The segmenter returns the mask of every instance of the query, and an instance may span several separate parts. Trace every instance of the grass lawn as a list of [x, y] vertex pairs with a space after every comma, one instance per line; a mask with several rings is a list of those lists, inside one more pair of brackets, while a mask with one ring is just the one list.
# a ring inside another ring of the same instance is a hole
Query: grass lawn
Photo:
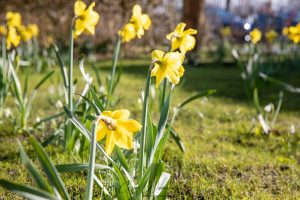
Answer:
[[[237, 67], [222, 67], [212, 65], [196, 68], [186, 67], [186, 73], [182, 82], [175, 90], [172, 101], [173, 106], [181, 102], [188, 96], [198, 91], [210, 89], [216, 89], [217, 93], [212, 96], [198, 100], [189, 105], [179, 114], [174, 127], [181, 136], [187, 152], [182, 153], [176, 145], [171, 139], [165, 151], [164, 159], [167, 164], [167, 171], [172, 174], [168, 195], [170, 199], [299, 199], [300, 191], [300, 95], [285, 93], [283, 104], [276, 128], [278, 133], [270, 135], [256, 135], [251, 133], [252, 121], [255, 111], [249, 104], [244, 95], [243, 84]], [[1, 119], [0, 130], [0, 178], [8, 179], [15, 182], [33, 184], [19, 160], [19, 150], [16, 142], [16, 138], [25, 143], [29, 133], [13, 134], [10, 122], [6, 119]], [[115, 108], [126, 108], [132, 112], [134, 118], [141, 119], [141, 106], [138, 102], [142, 86], [144, 88], [147, 70], [147, 62], [142, 61], [122, 61], [123, 73], [119, 84], [116, 90], [116, 94], [119, 98]], [[35, 101], [31, 124], [39, 117], [41, 118], [57, 112], [55, 107], [49, 102], [49, 98], [58, 99], [57, 91], [50, 95], [48, 87], [53, 84], [57, 85], [61, 80], [58, 68], [56, 73], [42, 88]], [[64, 174], [63, 176], [71, 195], [77, 199], [82, 199], [85, 189], [85, 172], [74, 174]], [[60, 148], [50, 145], [47, 149], [53, 160], [56, 164], [75, 162], [79, 159], [70, 154], [64, 153]], [[276, 103], [279, 89], [267, 83], [260, 92], [260, 96], [264, 105], [270, 102]], [[286, 72], [278, 75], [279, 78], [299, 87], [300, 83], [300, 72]], [[0, 199], [18, 199], [17, 196], [0, 188]], [[106, 76], [110, 70], [108, 61], [98, 66], [102, 75]], [[42, 139], [49, 135], [49, 131], [39, 130], [31, 133]], [[33, 73], [29, 83], [33, 87], [42, 75]], [[78, 70], [75, 70], [79, 83], [77, 89], [79, 93], [84, 83]], [[290, 128], [293, 123], [297, 132], [290, 135]], [[8, 99], [7, 105], [12, 109], [13, 105], [12, 99]], [[26, 145], [31, 157], [36, 158], [30, 148]], [[158, 119], [158, 113], [153, 113], [154, 118]], [[87, 67], [87, 71], [94, 75], [92, 70]]]

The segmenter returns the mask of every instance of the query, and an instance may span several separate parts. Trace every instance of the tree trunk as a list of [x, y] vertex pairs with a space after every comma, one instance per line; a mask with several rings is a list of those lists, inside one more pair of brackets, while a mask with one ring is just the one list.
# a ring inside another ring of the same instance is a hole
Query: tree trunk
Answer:
[[[193, 28], [197, 30], [198, 32], [197, 36], [196, 37], [197, 41], [195, 49], [196, 49], [202, 45], [199, 44], [203, 44], [204, 29], [205, 19], [205, 15], [204, 10], [205, 0], [184, 0], [183, 9], [183, 23], [184, 21], [187, 25], [187, 28]], [[201, 37], [201, 41], [200, 39]]]
[[226, 10], [229, 11], [230, 11], [231, 0], [226, 0]]

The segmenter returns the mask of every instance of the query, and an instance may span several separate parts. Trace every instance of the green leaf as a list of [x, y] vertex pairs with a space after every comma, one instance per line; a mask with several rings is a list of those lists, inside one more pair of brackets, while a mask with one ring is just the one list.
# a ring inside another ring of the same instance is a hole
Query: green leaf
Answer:
[[55, 45], [54, 44], [54, 48], [56, 55], [56, 56], [58, 60], [61, 71], [62, 77], [63, 75], [63, 80], [65, 88], [67, 91], [68, 85], [68, 81], [67, 70], [63, 60], [59, 52], [59, 50], [57, 46]]
[[39, 172], [35, 166], [33, 164], [24, 150], [24, 149], [21, 143], [17, 140], [19, 148], [20, 148], [20, 152], [22, 163], [26, 168], [28, 172], [31, 176], [38, 187], [39, 188], [47, 192], [52, 193], [51, 187], [49, 185], [44, 178]]
[[259, 101], [258, 90], [256, 87], [253, 92], [253, 102], [255, 107], [258, 114], [262, 113], [260, 103]]
[[165, 101], [164, 105], [162, 109], [158, 125], [158, 128], [156, 136], [154, 145], [152, 149], [151, 154], [149, 158], [149, 164], [151, 164], [153, 160], [154, 156], [155, 155], [157, 150], [159, 150], [158, 147], [164, 134], [165, 128], [166, 126], [169, 113], [169, 106], [172, 90], [171, 90]]
[[125, 170], [129, 171], [129, 166], [126, 159], [123, 154], [121, 149], [117, 146], [115, 146], [115, 150], [117, 154], [118, 159], [120, 163], [122, 166], [123, 168], [124, 166]]
[[177, 132], [176, 132], [174, 128], [171, 127], [170, 132], [170, 133], [172, 137], [175, 141], [178, 146], [182, 152], [185, 152], [185, 147], [180, 137]]
[[49, 158], [46, 152], [43, 148], [32, 135], [29, 140], [35, 151], [39, 159], [41, 166], [42, 167], [50, 182], [57, 190], [63, 199], [65, 199], [69, 200], [71, 198], [70, 197], [60, 176], [57, 170], [54, 166], [52, 162]]
[[137, 198], [142, 194], [145, 187], [150, 177], [151, 173], [151, 172], [153, 169], [153, 163], [146, 171], [144, 175], [140, 181], [139, 180], [138, 187], [136, 189], [136, 198]]
[[35, 128], [41, 124], [43, 123], [59, 117], [64, 115], [65, 113], [66, 112], [61, 112], [56, 114], [55, 114], [42, 119], [38, 122], [34, 124], [34, 128]]
[[128, 182], [123, 175], [119, 169], [116, 165], [114, 165], [114, 169], [116, 173], [115, 175], [114, 173], [114, 183], [113, 181], [115, 191], [116, 193], [117, 198], [121, 200], [128, 200], [132, 199], [132, 196], [128, 187]]
[[20, 184], [13, 183], [2, 179], [0, 179], [0, 185], [3, 187], [24, 197], [31, 200], [57, 200], [57, 198], [48, 193], [43, 191], [29, 186], [25, 186]]
[[[89, 165], [85, 163], [81, 163], [79, 164], [68, 164], [56, 165], [56, 167], [58, 171], [58, 172], [62, 173], [71, 172], [76, 172], [83, 171], [87, 170]], [[105, 165], [98, 164], [95, 164], [95, 169], [108, 170], [112, 171], [114, 170], [110, 167]]]
[[96, 114], [96, 115], [100, 115], [101, 113], [100, 109], [95, 105], [93, 101], [91, 101], [88, 97], [80, 95], [81, 94], [76, 94], [82, 97], [85, 101], [89, 103], [89, 104], [93, 109]]
[[278, 85], [282, 87], [287, 91], [293, 93], [300, 93], [300, 88], [297, 88], [280, 80], [274, 78], [267, 75], [263, 73], [259, 73], [259, 76], [265, 80], [266, 80], [274, 84]]
[[51, 143], [63, 133], [63, 130], [61, 129], [59, 129], [57, 130], [43, 141], [42, 144], [43, 147], [45, 147]]
[[54, 71], [50, 71], [52, 72], [47, 73], [36, 85], [34, 88], [34, 90], [36, 90], [49, 78], [53, 75]]
[[112, 197], [107, 189], [98, 177], [95, 175], [94, 178], [96, 184], [101, 188], [105, 195], [106, 199], [112, 199]]
[[190, 97], [180, 104], [177, 108], [181, 108], [180, 109], [189, 103], [193, 101], [202, 97], [214, 94], [217, 91], [215, 90], [206, 90], [208, 91], [203, 91], [196, 94]]

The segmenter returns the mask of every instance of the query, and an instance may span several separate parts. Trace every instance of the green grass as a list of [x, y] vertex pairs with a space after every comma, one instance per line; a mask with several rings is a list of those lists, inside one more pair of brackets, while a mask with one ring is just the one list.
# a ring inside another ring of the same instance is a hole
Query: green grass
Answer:
[[[210, 97], [199, 100], [189, 105], [179, 114], [174, 127], [183, 139], [186, 149], [186, 153], [181, 153], [174, 141], [170, 140], [165, 152], [164, 159], [167, 164], [167, 169], [172, 175], [168, 194], [170, 199], [297, 199], [300, 195], [300, 138], [299, 134], [300, 126], [300, 95], [286, 93], [284, 98], [283, 105], [276, 128], [278, 133], [267, 136], [263, 135], [255, 135], [250, 131], [255, 110], [249, 104], [245, 98], [242, 81], [237, 67], [204, 66], [199, 68], [192, 68], [186, 67], [186, 73], [182, 82], [175, 90], [172, 106], [174, 106], [182, 101], [188, 96], [202, 90], [211, 89], [216, 89], [217, 93]], [[141, 106], [138, 102], [142, 87], [145, 87], [145, 82], [147, 70], [147, 60], [125, 61], [121, 62], [124, 67], [122, 76], [116, 92], [119, 99], [115, 108], [127, 108], [132, 112], [133, 118], [141, 119]], [[33, 184], [20, 163], [16, 137], [25, 144], [29, 134], [13, 134], [10, 122], [5, 118], [1, 120], [0, 130], [0, 177], [22, 183]], [[41, 118], [55, 112], [54, 106], [49, 103], [49, 99], [58, 99], [58, 92], [49, 95], [48, 88], [53, 82], [56, 86], [60, 79], [59, 69], [56, 69], [56, 73], [47, 84], [43, 86], [35, 101], [33, 108], [34, 111], [30, 121], [32, 125], [38, 116]], [[62, 175], [72, 196], [81, 199], [85, 192], [85, 173]], [[48, 146], [47, 151], [56, 164], [75, 162], [77, 158], [69, 154], [64, 153], [61, 149], [54, 146]], [[260, 92], [260, 96], [264, 105], [271, 101], [275, 103], [279, 89], [267, 83]], [[277, 74], [281, 80], [285, 80], [294, 85], [300, 86], [300, 72]], [[51, 133], [54, 127], [46, 126], [45, 130], [31, 132], [41, 140]], [[105, 61], [98, 66], [101, 70], [101, 76], [104, 77], [110, 72], [109, 63]], [[0, 199], [12, 199], [17, 197], [0, 187]], [[78, 71], [75, 70], [79, 83], [77, 88], [78, 94], [84, 83]], [[30, 85], [39, 80], [42, 75], [33, 74]], [[7, 107], [13, 108], [13, 99], [8, 98]], [[289, 134], [291, 124], [296, 128], [296, 134]], [[27, 145], [25, 145], [33, 159], [34, 154]], [[158, 119], [158, 114], [153, 112], [154, 117]], [[92, 74], [92, 69], [86, 69]]]

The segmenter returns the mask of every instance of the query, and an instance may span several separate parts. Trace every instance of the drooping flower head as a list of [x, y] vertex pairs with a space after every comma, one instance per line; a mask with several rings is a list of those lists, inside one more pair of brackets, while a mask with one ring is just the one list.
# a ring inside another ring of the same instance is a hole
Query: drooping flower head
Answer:
[[15, 47], [17, 47], [19, 45], [21, 38], [17, 33], [17, 31], [15, 27], [9, 26], [11, 27], [8, 27], [6, 42], [7, 49], [11, 49], [12, 45]]
[[180, 80], [180, 77], [182, 77], [184, 73], [184, 68], [182, 65], [184, 59], [184, 55], [182, 53], [176, 52], [168, 52], [166, 53], [160, 50], [154, 50], [151, 55], [152, 59], [152, 63], [154, 63], [154, 66], [151, 72], [151, 76], [155, 76], [156, 78], [156, 88], [159, 88], [158, 87], [164, 78], [166, 78], [171, 82], [174, 84], [178, 84]]
[[98, 118], [99, 122], [97, 128], [97, 138], [96, 136], [97, 141], [101, 140], [106, 137], [105, 145], [105, 149], [107, 154], [111, 154], [113, 150], [115, 145], [125, 149], [133, 149], [133, 133], [140, 131], [141, 127], [142, 127], [140, 123], [133, 119], [129, 119], [131, 113], [127, 110], [123, 109], [124, 110], [108, 111], [104, 111]]
[[251, 41], [253, 44], [257, 44], [262, 38], [262, 33], [259, 29], [255, 28], [254, 30], [253, 28], [253, 32], [252, 30], [249, 35], [250, 35]]
[[151, 20], [149, 16], [147, 14], [143, 14], [142, 11], [141, 6], [139, 5], [134, 5], [132, 12], [132, 15], [129, 23], [126, 24], [118, 33], [122, 38], [122, 42], [128, 42], [135, 38], [136, 37], [141, 38], [144, 34], [145, 30], [147, 30], [150, 28], [151, 24]]
[[84, 32], [94, 35], [95, 33], [95, 27], [97, 24], [100, 18], [99, 14], [92, 9], [95, 7], [95, 3], [94, 2], [90, 4], [91, 5], [87, 8], [86, 9], [86, 4], [82, 1], [81, 0], [77, 0], [74, 5], [74, 12], [76, 17], [75, 26], [75, 33], [74, 31], [75, 37], [76, 37], [83, 33]]
[[38, 28], [37, 24], [29, 24], [28, 27], [27, 26], [29, 32], [31, 32], [32, 37], [37, 37], [39, 32], [39, 28]]
[[267, 34], [265, 35], [268, 42], [271, 43], [275, 40], [278, 36], [277, 32], [275, 30], [271, 30], [265, 33]]
[[17, 12], [7, 12], [6, 15], [7, 26], [18, 27], [22, 26], [21, 25], [21, 14]]
[[192, 50], [195, 47], [196, 41], [195, 37], [193, 35], [197, 34], [197, 30], [193, 29], [189, 29], [184, 31], [184, 29], [186, 25], [185, 23], [179, 23], [173, 32], [167, 35], [167, 39], [171, 41], [171, 50], [173, 51], [179, 49], [180, 49], [180, 52], [184, 54], [188, 51]]

